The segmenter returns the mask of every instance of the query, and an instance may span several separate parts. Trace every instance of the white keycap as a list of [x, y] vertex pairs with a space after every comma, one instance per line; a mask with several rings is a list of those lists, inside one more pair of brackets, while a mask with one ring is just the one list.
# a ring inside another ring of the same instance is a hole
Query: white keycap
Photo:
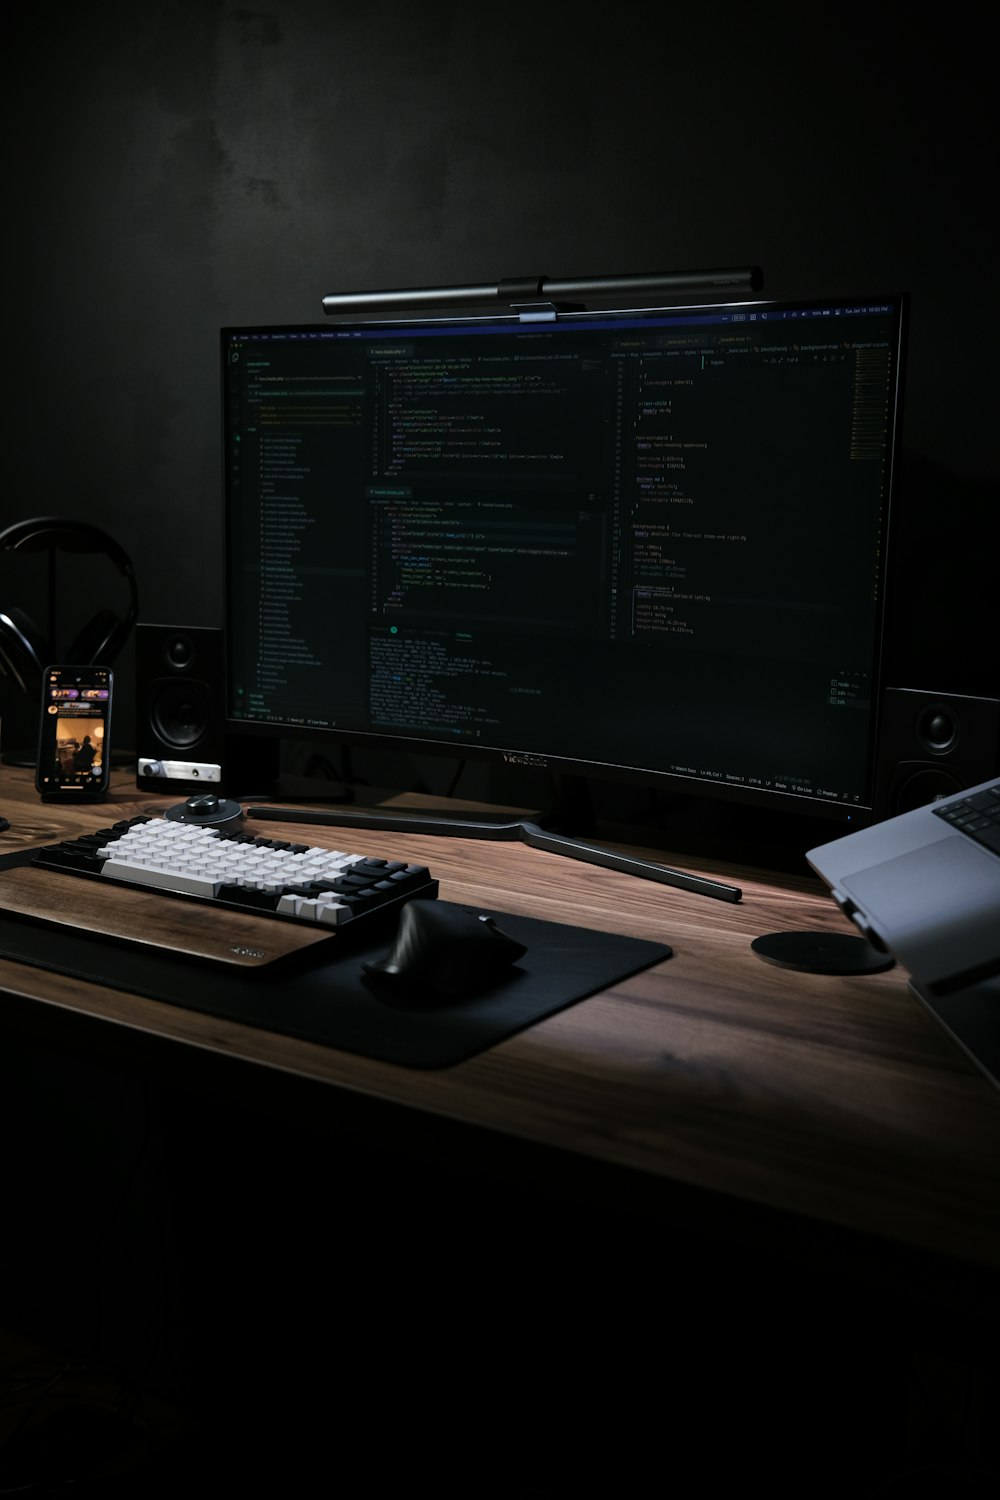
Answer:
[[107, 859], [102, 867], [101, 875], [136, 884], [177, 891], [187, 894], [211, 897], [217, 896], [223, 882], [214, 878], [184, 873], [178, 870], [160, 869], [129, 864], [117, 860]]

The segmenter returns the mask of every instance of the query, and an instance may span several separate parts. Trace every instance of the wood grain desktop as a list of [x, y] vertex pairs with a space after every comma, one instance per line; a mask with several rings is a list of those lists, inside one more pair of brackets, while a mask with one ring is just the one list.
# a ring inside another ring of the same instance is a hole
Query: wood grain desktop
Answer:
[[[191, 1416], [200, 1446], [151, 1460], [158, 1474], [213, 1472], [226, 1484], [338, 1476], [352, 1493], [432, 1492], [494, 1500], [647, 1493], [650, 1473], [737, 1492], [756, 1476], [774, 1497], [868, 1495], [921, 1460], [991, 1463], [1000, 1254], [1000, 1097], [910, 993], [902, 969], [854, 979], [797, 974], [760, 961], [750, 942], [775, 929], [853, 931], [816, 879], [649, 850], [668, 864], [737, 881], [745, 897], [734, 905], [510, 843], [351, 829], [351, 848], [427, 863], [446, 901], [669, 943], [673, 956], [452, 1067], [423, 1071], [382, 1063], [0, 957], [0, 1056], [8, 1140], [2, 1322], [55, 1348], [109, 1347], [123, 1370]], [[116, 777], [109, 802], [90, 808], [41, 805], [25, 771], [0, 772], [1, 854], [167, 806]], [[310, 827], [310, 842], [343, 845], [336, 828]], [[960, 1435], [946, 1414], [961, 1404]]]
[[[706, 1192], [738, 1215], [740, 1205], [759, 1205], [812, 1222], [987, 1268], [1000, 1267], [997, 1169], [1000, 1164], [1000, 1098], [908, 992], [905, 971], [848, 979], [783, 971], [761, 961], [749, 947], [756, 935], [782, 929], [853, 930], [816, 880], [704, 864], [698, 871], [740, 881], [744, 901], [731, 905], [512, 844], [351, 830], [352, 845], [365, 854], [392, 850], [429, 866], [450, 901], [670, 943], [673, 958], [561, 1013], [460, 1066], [426, 1076], [0, 959], [0, 984], [5, 994], [296, 1077], [353, 1096], [565, 1152], [579, 1160], [635, 1174], [665, 1196], [681, 1184]], [[0, 853], [45, 842], [168, 805], [117, 780], [108, 803], [87, 808], [41, 805], [26, 773], [7, 769], [0, 775], [0, 804], [12, 827], [0, 837]], [[337, 829], [314, 828], [309, 841], [338, 847]]]

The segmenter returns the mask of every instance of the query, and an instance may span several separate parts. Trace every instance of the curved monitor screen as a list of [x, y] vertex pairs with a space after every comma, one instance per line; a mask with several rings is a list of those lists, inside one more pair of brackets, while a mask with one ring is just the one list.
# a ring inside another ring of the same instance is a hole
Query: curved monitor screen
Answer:
[[227, 521], [228, 721], [243, 732], [362, 737], [366, 742], [498, 757], [512, 764], [647, 780], [755, 801], [772, 798], [857, 822], [870, 810], [888, 519], [901, 356], [902, 297], [835, 302], [758, 302], [689, 308], [298, 327], [227, 328], [222, 333]]

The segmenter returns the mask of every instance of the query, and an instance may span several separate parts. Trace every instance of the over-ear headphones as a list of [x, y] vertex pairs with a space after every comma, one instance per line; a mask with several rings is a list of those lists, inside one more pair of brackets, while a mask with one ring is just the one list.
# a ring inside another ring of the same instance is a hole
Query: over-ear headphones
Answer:
[[[0, 532], [0, 552], [49, 552], [49, 603], [50, 629], [47, 636], [22, 609], [0, 605], [0, 679], [7, 677], [34, 705], [38, 702], [43, 670], [55, 661], [76, 665], [110, 665], [122, 648], [138, 616], [138, 593], [133, 565], [120, 545], [104, 532], [89, 523], [55, 517], [40, 517], [20, 522]], [[55, 609], [55, 551], [104, 555], [124, 577], [129, 591], [129, 603], [123, 615], [104, 607], [89, 620], [63, 651], [51, 638]]]

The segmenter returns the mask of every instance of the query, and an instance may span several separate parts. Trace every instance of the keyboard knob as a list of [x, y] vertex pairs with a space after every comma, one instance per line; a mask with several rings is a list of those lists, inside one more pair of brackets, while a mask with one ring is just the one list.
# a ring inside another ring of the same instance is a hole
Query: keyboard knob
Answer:
[[185, 802], [174, 805], [166, 810], [165, 817], [169, 820], [186, 824], [225, 830], [237, 830], [244, 824], [243, 809], [239, 802], [220, 797], [212, 792], [192, 794]]

